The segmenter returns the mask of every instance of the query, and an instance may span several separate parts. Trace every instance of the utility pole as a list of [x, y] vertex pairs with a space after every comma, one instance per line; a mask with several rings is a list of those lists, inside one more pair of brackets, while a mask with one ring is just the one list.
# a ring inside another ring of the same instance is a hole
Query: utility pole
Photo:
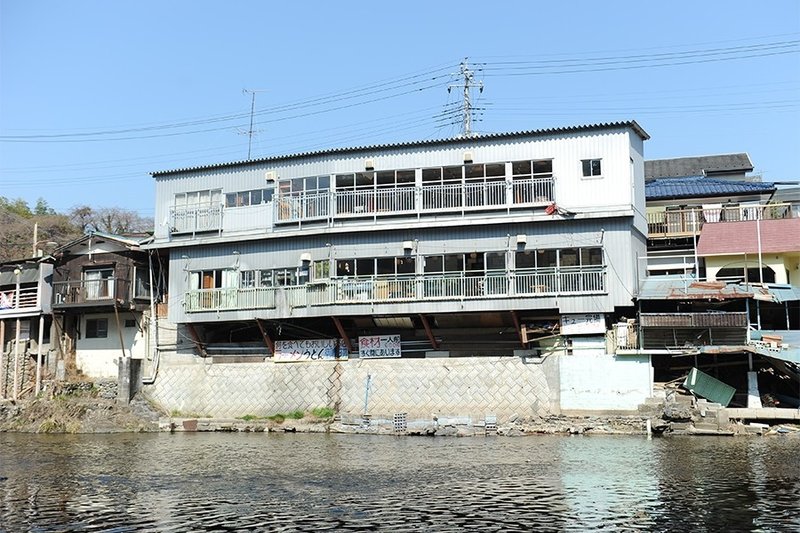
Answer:
[[460, 71], [458, 75], [463, 77], [463, 84], [448, 85], [448, 92], [455, 87], [463, 88], [462, 117], [462, 137], [470, 137], [473, 135], [472, 130], [472, 117], [473, 109], [471, 98], [471, 89], [476, 86], [482, 94], [483, 88], [483, 81], [475, 83], [474, 78], [474, 72], [470, 69], [466, 58], [460, 64]]
[[261, 92], [265, 92], [265, 90], [251, 90], [246, 88], [242, 90], [243, 94], [251, 94], [251, 101], [250, 122], [249, 129], [245, 132], [241, 132], [247, 134], [249, 138], [248, 143], [248, 152], [247, 159], [250, 160], [251, 158], [251, 153], [252, 137], [255, 132], [253, 129], [254, 112], [255, 104], [256, 93]]

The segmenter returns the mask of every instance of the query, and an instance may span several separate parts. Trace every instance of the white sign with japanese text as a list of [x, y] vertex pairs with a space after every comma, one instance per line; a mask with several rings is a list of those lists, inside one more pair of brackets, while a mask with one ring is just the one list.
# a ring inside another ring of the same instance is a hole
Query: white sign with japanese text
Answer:
[[302, 339], [300, 340], [281, 340], [275, 341], [275, 348], [274, 361], [279, 362], [313, 361], [322, 360], [337, 360], [348, 359], [347, 349], [340, 343], [339, 353], [336, 352], [337, 339]]
[[601, 313], [593, 313], [591, 314], [566, 314], [561, 316], [561, 335], [568, 335], [597, 334], [605, 333], [606, 329], [605, 324], [605, 316]]
[[363, 336], [359, 337], [359, 358], [397, 358], [401, 357], [401, 342], [400, 335], [389, 335], [387, 336]]

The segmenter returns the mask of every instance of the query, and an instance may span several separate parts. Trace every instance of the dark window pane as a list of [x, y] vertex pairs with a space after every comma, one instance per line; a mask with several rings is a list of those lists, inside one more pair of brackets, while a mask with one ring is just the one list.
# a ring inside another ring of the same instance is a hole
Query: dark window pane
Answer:
[[583, 160], [582, 162], [583, 172], [583, 176], [588, 177], [586, 176], [591, 176], [591, 161], [589, 160]]
[[533, 161], [533, 170], [535, 174], [552, 174], [552, 160], [547, 160], [543, 161]]
[[393, 185], [395, 181], [395, 176], [394, 171], [378, 171], [377, 174], [377, 185]]
[[340, 189], [343, 188], [352, 188], [355, 182], [355, 178], [353, 174], [344, 174], [336, 176], [336, 187]]
[[497, 163], [495, 164], [487, 164], [485, 167], [485, 173], [487, 177], [500, 177], [505, 175], [505, 164], [501, 163]]
[[262, 190], [253, 190], [252, 192], [251, 190], [251, 194], [250, 201], [251, 199], [251, 204], [256, 205], [262, 203]]
[[397, 173], [397, 180], [398, 184], [402, 183], [406, 183], [413, 184], [415, 181], [415, 170], [398, 170]]
[[415, 273], [415, 260], [413, 257], [409, 258], [406, 257], [396, 258], [396, 266], [398, 274], [411, 274]]
[[602, 265], [602, 248], [585, 248], [581, 250], [581, 264], [585, 266], [594, 265]]
[[464, 258], [463, 254], [453, 254], [449, 255], [445, 255], [444, 268], [446, 272], [460, 272], [464, 270]]
[[355, 265], [353, 260], [338, 260], [336, 264], [337, 268], [337, 276], [350, 276], [355, 275]]
[[512, 171], [513, 175], [527, 175], [531, 174], [531, 161], [518, 161], [512, 163]]
[[429, 256], [425, 257], [425, 261], [424, 272], [429, 273], [439, 273], [443, 272], [443, 256]]
[[535, 268], [535, 255], [533, 251], [527, 250], [529, 251], [516, 252], [515, 260], [517, 269], [528, 268]]
[[598, 160], [593, 160], [591, 161], [592, 173], [593, 176], [597, 176], [601, 175], [601, 162], [598, 158]]
[[443, 167], [443, 181], [448, 182], [446, 181], [456, 182], [460, 181], [462, 177], [462, 166], [456, 166], [452, 167]]
[[484, 165], [480, 164], [474, 164], [470, 165], [466, 165], [465, 171], [465, 175], [467, 178], [484, 177]]
[[505, 252], [487, 252], [486, 255], [486, 266], [487, 270], [504, 270], [506, 265], [505, 264]]
[[361, 276], [369, 276], [374, 275], [375, 271], [375, 262], [373, 258], [367, 259], [358, 259], [356, 262], [356, 275]]
[[423, 182], [437, 182], [441, 181], [442, 171], [440, 168], [433, 168], [429, 169], [422, 169], [422, 176]]
[[395, 273], [395, 265], [394, 258], [382, 258], [377, 258], [377, 273], [380, 275], [390, 275]]
[[374, 172], [363, 172], [356, 174], [356, 187], [371, 187], [374, 182]]
[[465, 262], [467, 271], [484, 271], [484, 254], [482, 253], [473, 252], [466, 255]]
[[327, 191], [330, 187], [330, 177], [326, 175], [327, 176], [320, 176], [319, 175], [317, 184], [318, 190], [323, 191]]
[[564, 267], [575, 266], [579, 266], [578, 253], [578, 249], [564, 249], [560, 251], [560, 266]]
[[548, 250], [537, 250], [537, 268], [551, 268], [557, 266], [557, 251], [553, 249]]
[[263, 190], [263, 202], [266, 203], [272, 201], [274, 190], [275, 189], [269, 188]]

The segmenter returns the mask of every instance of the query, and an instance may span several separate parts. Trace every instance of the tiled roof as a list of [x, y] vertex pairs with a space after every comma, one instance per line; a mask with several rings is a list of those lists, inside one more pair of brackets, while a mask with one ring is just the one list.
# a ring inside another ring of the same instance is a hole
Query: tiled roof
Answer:
[[228, 167], [248, 164], [273, 162], [305, 157], [339, 154], [371, 150], [442, 145], [451, 143], [468, 144], [475, 141], [498, 140], [528, 136], [542, 136], [585, 131], [594, 131], [628, 127], [644, 140], [651, 138], [635, 120], [614, 122], [550, 128], [515, 132], [480, 134], [469, 137], [455, 137], [442, 139], [413, 141], [396, 143], [337, 148], [254, 159], [204, 165], [176, 169], [151, 172], [152, 177], [182, 172], [207, 169]]
[[645, 183], [645, 194], [647, 200], [708, 197], [750, 194], [768, 193], [775, 190], [775, 184], [764, 182], [751, 182], [722, 180], [700, 176], [691, 176], [680, 178], [663, 178], [650, 181]]
[[703, 225], [697, 247], [697, 256], [730, 255], [757, 254], [759, 250], [759, 235], [761, 254], [795, 252], [800, 252], [800, 218], [789, 219], [708, 223]]
[[735, 154], [727, 154], [651, 160], [645, 161], [645, 179], [650, 179], [704, 175], [722, 172], [749, 172], [753, 171], [753, 165], [747, 153], [739, 153]]

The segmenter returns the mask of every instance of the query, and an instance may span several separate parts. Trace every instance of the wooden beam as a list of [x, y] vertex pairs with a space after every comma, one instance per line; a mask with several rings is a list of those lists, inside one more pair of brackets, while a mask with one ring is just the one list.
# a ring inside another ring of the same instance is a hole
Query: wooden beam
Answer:
[[523, 348], [527, 348], [527, 344], [525, 341], [525, 337], [523, 333], [520, 321], [516, 311], [510, 311], [514, 324], [520, 343]]
[[202, 357], [207, 357], [208, 355], [206, 351], [203, 343], [201, 342], [200, 337], [194, 325], [195, 324], [188, 323], [187, 327], [194, 343], [196, 347], [200, 353]]
[[341, 337], [344, 341], [349, 353], [353, 352], [352, 344], [340, 321], [337, 317], [333, 316], [332, 318], [337, 329]]
[[274, 342], [268, 334], [260, 319], [256, 318], [255, 320], [265, 342], [270, 351], [273, 357], [275, 353], [275, 346]]
[[4, 361], [5, 339], [5, 320], [0, 319], [0, 399], [5, 399], [5, 391], [6, 375]]
[[419, 315], [429, 341], [434, 350], [439, 350], [439, 345], [435, 338], [433, 334], [432, 329], [428, 321], [426, 316], [422, 314]]

